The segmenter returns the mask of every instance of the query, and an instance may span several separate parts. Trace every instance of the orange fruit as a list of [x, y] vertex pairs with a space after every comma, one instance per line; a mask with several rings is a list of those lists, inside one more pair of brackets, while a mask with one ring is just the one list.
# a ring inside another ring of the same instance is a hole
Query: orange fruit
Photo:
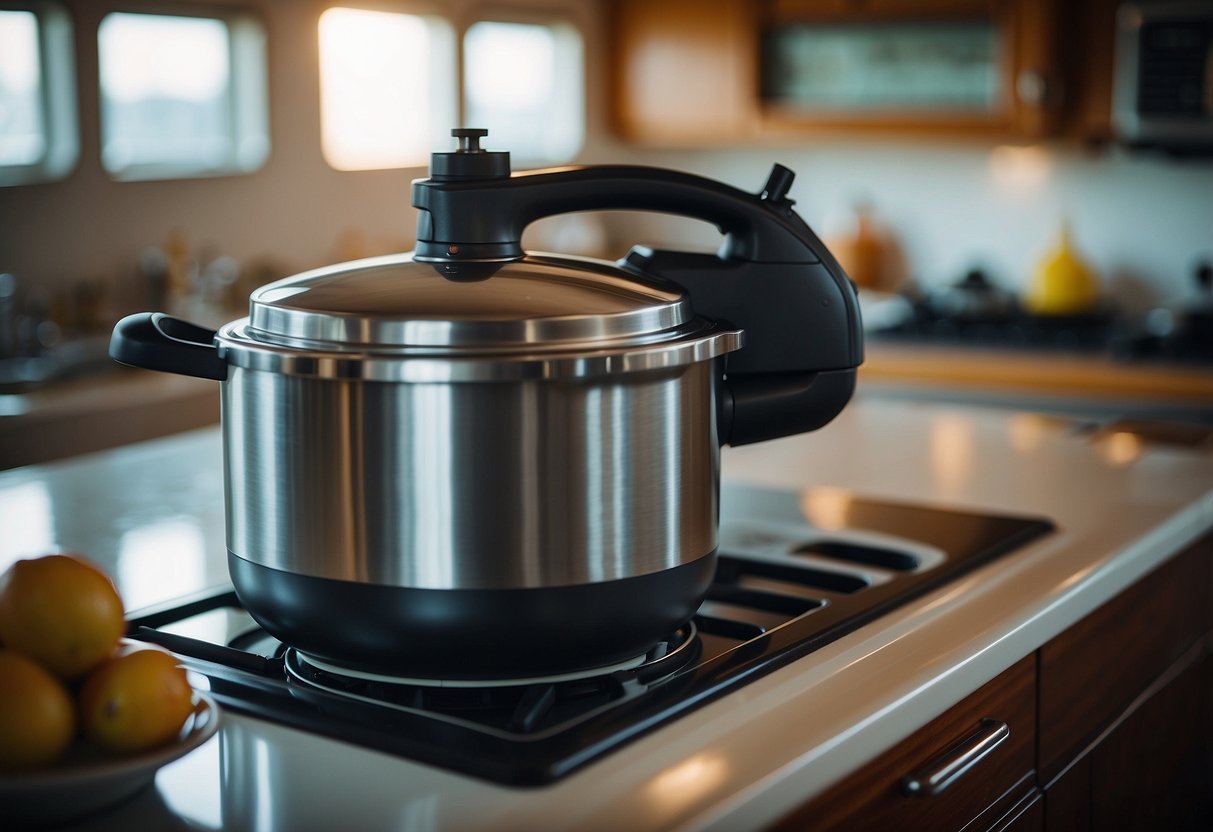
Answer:
[[69, 555], [49, 555], [43, 557], [17, 561], [0, 578], [0, 642], [25, 654], [65, 680], [76, 680], [112, 653], [125, 629], [123, 604], [112, 582], [101, 570], [77, 557]]
[[15, 650], [0, 647], [0, 771], [15, 771], [50, 765], [60, 758], [69, 746], [75, 734], [75, 713], [72, 700], [63, 683], [38, 664]]
[[133, 753], [166, 744], [176, 738], [193, 708], [193, 692], [184, 669], [173, 655], [157, 647], [125, 645], [113, 657], [103, 663], [87, 677], [79, 693], [80, 719], [84, 735], [100, 747], [117, 753]]

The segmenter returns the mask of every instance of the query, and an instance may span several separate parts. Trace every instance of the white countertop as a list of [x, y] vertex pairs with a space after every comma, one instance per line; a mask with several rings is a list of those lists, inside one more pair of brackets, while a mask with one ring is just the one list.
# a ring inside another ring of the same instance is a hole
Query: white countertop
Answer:
[[[219, 738], [159, 772], [156, 788], [79, 826], [83, 829], [157, 828], [318, 829], [749, 829], [773, 821], [942, 712], [1213, 527], [1213, 455], [1114, 435], [1093, 442], [1059, 419], [999, 410], [894, 402], [860, 395], [834, 423], [815, 433], [723, 452], [724, 479], [793, 489], [828, 486], [840, 501], [850, 492], [864, 496], [1051, 517], [1059, 530], [627, 745], [552, 786], [533, 789], [506, 788], [227, 712]], [[226, 583], [220, 444], [215, 428], [0, 474], [0, 570], [16, 558], [58, 547], [87, 553], [112, 572], [131, 610]]]

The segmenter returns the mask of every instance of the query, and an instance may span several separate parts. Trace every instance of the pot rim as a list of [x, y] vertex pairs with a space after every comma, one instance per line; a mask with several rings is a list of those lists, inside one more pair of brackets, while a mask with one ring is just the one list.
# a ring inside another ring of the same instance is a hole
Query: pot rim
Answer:
[[702, 318], [695, 318], [678, 339], [645, 344], [604, 344], [592, 349], [564, 345], [492, 354], [470, 351], [465, 356], [446, 350], [439, 354], [416, 347], [387, 348], [369, 345], [362, 351], [338, 351], [318, 345], [316, 349], [275, 344], [250, 336], [248, 317], [225, 324], [215, 336], [221, 357], [231, 366], [286, 375], [330, 379], [410, 383], [505, 382], [531, 380], [582, 379], [671, 369], [710, 360], [743, 347], [744, 331], [726, 328]]

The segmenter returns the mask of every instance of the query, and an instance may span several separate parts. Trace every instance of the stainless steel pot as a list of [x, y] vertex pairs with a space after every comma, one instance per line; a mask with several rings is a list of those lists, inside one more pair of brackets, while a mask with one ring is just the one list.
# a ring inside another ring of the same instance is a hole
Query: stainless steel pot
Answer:
[[[747, 374], [726, 381], [724, 356], [742, 349], [743, 327], [699, 314], [684, 283], [665, 278], [645, 251], [623, 264], [535, 255], [441, 257], [419, 251], [321, 269], [264, 286], [252, 294], [249, 316], [212, 332], [155, 312], [129, 317], [116, 326], [111, 353], [129, 364], [221, 379], [230, 571], [240, 600], [268, 631], [308, 654], [347, 667], [440, 678], [527, 676], [602, 665], [638, 657], [692, 616], [713, 578], [717, 541], [719, 445], [805, 430], [831, 418], [851, 394], [854, 364], [826, 372]], [[844, 277], [821, 296], [847, 303]], [[733, 278], [752, 277], [753, 264], [732, 264]]]

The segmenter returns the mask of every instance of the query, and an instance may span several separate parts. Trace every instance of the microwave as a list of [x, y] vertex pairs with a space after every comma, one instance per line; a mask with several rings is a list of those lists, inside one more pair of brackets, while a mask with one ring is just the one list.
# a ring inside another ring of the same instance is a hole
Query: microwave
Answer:
[[1129, 2], [1118, 8], [1113, 85], [1112, 123], [1117, 137], [1129, 145], [1205, 153], [1213, 152], [1213, 3], [1208, 0], [1178, 0], [1170, 2]]

